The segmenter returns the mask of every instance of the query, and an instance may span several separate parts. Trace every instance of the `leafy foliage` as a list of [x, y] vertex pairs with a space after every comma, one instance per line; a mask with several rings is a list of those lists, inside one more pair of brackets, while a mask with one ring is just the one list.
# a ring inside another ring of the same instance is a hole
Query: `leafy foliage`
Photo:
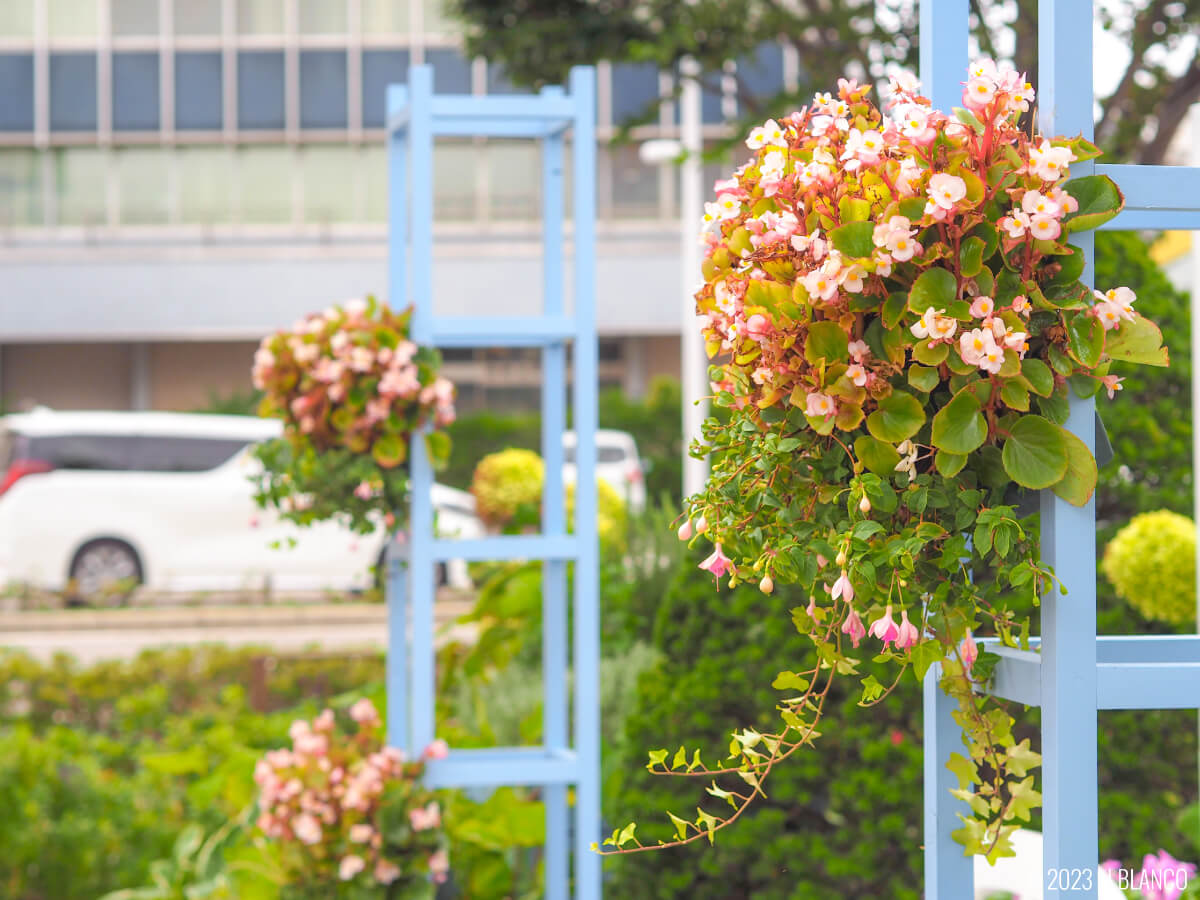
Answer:
[[1103, 571], [1123, 599], [1149, 619], [1175, 624], [1187, 624], [1195, 621], [1196, 611], [1195, 575], [1196, 529], [1190, 518], [1165, 510], [1136, 515], [1108, 544], [1102, 562]]

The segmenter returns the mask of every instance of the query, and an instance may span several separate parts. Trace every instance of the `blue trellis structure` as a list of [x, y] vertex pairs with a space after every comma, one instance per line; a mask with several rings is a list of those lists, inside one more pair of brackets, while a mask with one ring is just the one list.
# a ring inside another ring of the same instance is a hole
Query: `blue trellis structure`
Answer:
[[[1080, 509], [1042, 491], [1042, 555], [1070, 592], [1063, 597], [1052, 591], [1042, 599], [1040, 647], [1030, 652], [992, 645], [1001, 656], [990, 690], [996, 696], [1042, 708], [1044, 876], [1047, 897], [1096, 898], [1098, 885], [1097, 710], [1200, 708], [1200, 636], [1096, 636], [1096, 557], [1094, 500]], [[1093, 136], [1092, 0], [1040, 0], [1038, 14], [1038, 114], [1041, 133]], [[950, 837], [967, 806], [949, 794], [953, 777], [943, 765], [951, 752], [962, 750], [962, 733], [950, 715], [955, 703], [939, 691], [935, 666], [925, 680], [925, 897], [929, 900], [969, 900], [973, 895], [973, 862]], [[1200, 229], [1200, 168], [1096, 164], [1073, 163], [1072, 176], [1097, 172], [1111, 176], [1126, 196], [1125, 211], [1103, 227], [1109, 229]], [[921, 0], [920, 53], [922, 79], [937, 109], [961, 105], [961, 87], [968, 60], [968, 0]], [[1073, 398], [1067, 428], [1095, 450], [1094, 400]], [[1089, 258], [1083, 280], [1091, 284], [1093, 240], [1089, 232], [1071, 236]]]
[[[436, 563], [447, 560], [543, 560], [543, 649], [544, 717], [542, 746], [452, 750], [446, 759], [429, 763], [426, 782], [435, 787], [537, 786], [542, 789], [546, 813], [545, 898], [563, 900], [572, 895], [579, 900], [597, 900], [600, 895], [600, 860], [589, 848], [600, 837], [598, 545], [595, 470], [597, 411], [597, 346], [595, 322], [595, 79], [592, 67], [573, 68], [568, 91], [551, 86], [532, 96], [434, 96], [432, 67], [425, 65], [411, 68], [408, 86], [389, 86], [387, 98], [389, 189], [389, 295], [393, 304], [413, 303], [412, 336], [417, 343], [444, 347], [540, 347], [543, 365], [542, 452], [545, 463], [542, 533], [469, 540], [435, 538], [431, 494], [433, 475], [421, 434], [414, 437], [410, 452], [411, 496], [410, 538], [406, 554], [393, 553], [387, 584], [389, 608], [388, 707], [389, 743], [417, 755], [435, 738], [435, 683], [433, 615]], [[487, 318], [438, 317], [432, 306], [434, 136], [527, 138], [541, 141], [544, 240], [543, 313], [536, 316], [503, 316], [504, 291], [529, 292], [529, 284], [481, 284], [479, 289], [497, 297], [496, 315]], [[568, 343], [573, 345], [572, 411], [577, 440], [574, 530], [568, 534], [563, 479]], [[572, 307], [565, 306], [564, 168], [569, 130], [572, 168]], [[568, 634], [568, 563], [573, 563], [572, 635]], [[573, 705], [568, 694], [568, 640], [572, 653]]]

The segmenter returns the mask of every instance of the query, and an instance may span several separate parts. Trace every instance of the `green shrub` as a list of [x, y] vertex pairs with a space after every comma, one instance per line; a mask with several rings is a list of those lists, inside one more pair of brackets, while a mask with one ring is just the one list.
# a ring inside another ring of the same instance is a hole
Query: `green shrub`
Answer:
[[1194, 523], [1187, 517], [1167, 510], [1138, 514], [1108, 543], [1102, 562], [1102, 570], [1122, 598], [1149, 620], [1181, 625], [1194, 622], [1196, 614], [1195, 571], [1196, 536]]

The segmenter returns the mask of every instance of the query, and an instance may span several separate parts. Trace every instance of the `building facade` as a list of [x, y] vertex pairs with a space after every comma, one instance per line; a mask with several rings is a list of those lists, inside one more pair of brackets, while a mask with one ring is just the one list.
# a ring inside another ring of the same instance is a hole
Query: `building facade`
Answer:
[[[432, 64], [436, 91], [481, 94], [514, 92], [499, 66], [463, 56], [458, 28], [442, 11], [441, 0], [5, 0], [0, 5], [0, 399], [7, 406], [195, 409], [247, 390], [252, 348], [262, 335], [341, 298], [385, 291], [386, 179], [383, 128], [385, 86], [405, 80], [410, 63]], [[643, 165], [637, 142], [677, 135], [677, 111], [669, 101], [673, 77], [648, 65], [601, 65], [598, 70], [598, 287], [602, 382], [638, 393], [653, 375], [678, 373], [679, 247], [677, 175], [671, 164]], [[536, 144], [503, 140], [440, 141], [436, 153], [436, 303], [447, 314], [522, 312], [540, 302], [539, 161]], [[532, 405], [540, 383], [536, 357], [464, 351], [447, 360], [465, 406]], [[796, 77], [796, 61], [785, 47], [768, 45], [705, 91], [705, 134], [717, 141], [738, 112], [737, 90], [771, 95]], [[635, 129], [633, 143], [613, 145], [617, 124], [658, 104], [655, 123]]]

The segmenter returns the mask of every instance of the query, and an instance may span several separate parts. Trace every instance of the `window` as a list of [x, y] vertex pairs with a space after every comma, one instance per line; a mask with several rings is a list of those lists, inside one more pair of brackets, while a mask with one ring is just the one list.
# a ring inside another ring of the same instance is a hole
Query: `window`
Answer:
[[246, 440], [221, 438], [72, 434], [32, 437], [17, 435], [14, 444], [16, 458], [41, 460], [59, 469], [100, 471], [197, 472], [212, 470], [226, 462], [248, 445]]
[[253, 224], [279, 224], [292, 222], [292, 156], [289, 148], [280, 146], [248, 146], [238, 149], [238, 206], [241, 222]]
[[222, 128], [222, 61], [220, 52], [182, 52], [175, 55], [175, 128], [182, 130], [215, 130]]
[[367, 127], [383, 127], [386, 120], [386, 92], [388, 84], [399, 84], [406, 83], [410, 57], [407, 50], [364, 50], [362, 59], [363, 109], [363, 124]]
[[[261, 35], [266, 34], [276, 35], [284, 33], [284, 13], [283, 0], [237, 0], [237, 31], [243, 35]], [[328, 3], [339, 2], [341, 0], [324, 0]]]
[[488, 209], [490, 217], [499, 220], [526, 220], [539, 218], [541, 207], [541, 160], [538, 145], [530, 140], [490, 140], [486, 148], [489, 177]]
[[[652, 104], [656, 106], [660, 96], [658, 80], [659, 76], [658, 68], [653, 63], [623, 63], [612, 65], [612, 114], [613, 124], [619, 125], [632, 118], [644, 115]], [[655, 110], [650, 121], [657, 123], [657, 111]]]
[[501, 65], [489, 62], [487, 69], [487, 94], [527, 94], [532, 92], [526, 87], [519, 87], [513, 84], [504, 71]]
[[344, 146], [327, 146], [313, 145], [302, 148], [300, 159], [304, 190], [304, 220], [309, 223], [326, 224], [355, 221], [355, 196], [354, 184], [359, 168], [354, 148]]
[[459, 51], [450, 49], [431, 49], [426, 51], [426, 61], [434, 68], [434, 89], [436, 93], [469, 94], [471, 89], [470, 64]]
[[28, 132], [34, 129], [34, 108], [33, 95], [34, 71], [32, 54], [16, 53], [0, 53], [0, 85], [3, 85], [3, 100], [0, 104], [0, 131]]
[[347, 124], [347, 55], [345, 51], [333, 50], [302, 50], [299, 59], [300, 97], [300, 110], [301, 128], [345, 128]]
[[[50, 38], [63, 37], [95, 37], [98, 33], [98, 0], [48, 0], [47, 15]], [[6, 4], [12, 0], [3, 0]]]
[[159, 129], [159, 59], [157, 53], [149, 52], [117, 53], [113, 55], [113, 129], [118, 130], [137, 130], [150, 131]]
[[302, 34], [344, 34], [347, 30], [347, 5], [345, 0], [299, 0], [299, 29]]
[[233, 152], [225, 147], [188, 146], [179, 148], [176, 154], [180, 221], [186, 224], [203, 225], [223, 224], [231, 221], [231, 199], [233, 184]]
[[362, 0], [362, 29], [365, 34], [400, 34], [407, 33], [409, 26], [409, 0]]
[[24, 149], [0, 149], [0, 229], [15, 226], [43, 224], [42, 198], [41, 159], [36, 151]]
[[613, 187], [613, 213], [616, 218], [657, 218], [659, 214], [659, 184], [661, 173], [659, 165], [646, 165], [640, 161], [637, 146], [626, 145], [604, 151], [610, 155]]
[[144, 148], [127, 148], [116, 151], [115, 164], [120, 200], [119, 216], [121, 224], [134, 225], [163, 224], [168, 221], [168, 152], [156, 147]]
[[181, 473], [209, 471], [223, 465], [249, 445], [248, 441], [239, 439], [196, 437], [174, 437], [142, 436], [134, 438], [135, 444], [134, 452], [128, 468], [139, 471]]
[[0, 5], [0, 37], [32, 38], [34, 29], [34, 0], [5, 0]]
[[222, 32], [221, 10], [222, 4], [213, 0], [202, 2], [195, 0], [174, 0], [174, 24], [176, 34], [182, 36], [207, 36], [218, 35]]
[[115, 36], [128, 36], [155, 35], [159, 32], [158, 0], [111, 0], [112, 31]]
[[285, 122], [284, 91], [284, 54], [280, 51], [244, 51], [238, 53], [238, 123], [240, 128], [249, 130], [270, 129], [283, 129]]
[[461, 27], [449, 14], [447, 9], [449, 0], [421, 0], [423, 10], [424, 28], [428, 32], [447, 34], [457, 34]]
[[54, 162], [58, 223], [65, 225], [83, 225], [94, 226], [106, 223], [106, 172], [104, 152], [90, 147], [74, 147], [55, 150]]
[[50, 89], [50, 126], [52, 130], [69, 131], [91, 131], [97, 128], [97, 88], [96, 53], [51, 53], [49, 61]]
[[779, 43], [769, 42], [759, 46], [753, 55], [738, 60], [737, 67], [738, 79], [753, 97], [765, 100], [774, 96], [784, 89], [783, 62], [783, 48]]
[[388, 179], [386, 150], [382, 143], [372, 143], [362, 147], [359, 165], [365, 174], [366, 222], [387, 222], [388, 204]]
[[461, 142], [447, 143], [439, 142], [434, 153], [434, 217], [440, 221], [470, 221], [476, 219], [476, 166], [479, 154], [473, 145]]

